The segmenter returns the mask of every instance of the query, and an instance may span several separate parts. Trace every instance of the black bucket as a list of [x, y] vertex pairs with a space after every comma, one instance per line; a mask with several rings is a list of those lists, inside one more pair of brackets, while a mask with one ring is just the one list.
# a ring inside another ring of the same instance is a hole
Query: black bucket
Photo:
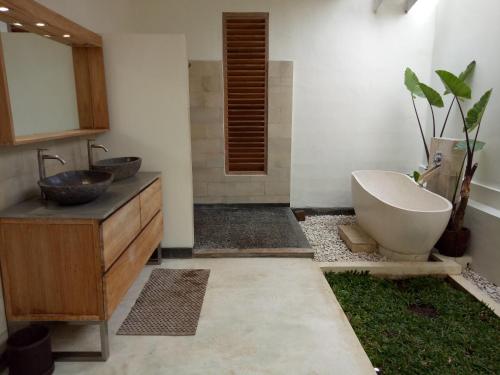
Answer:
[[10, 375], [48, 375], [53, 373], [54, 369], [54, 362], [52, 354], [50, 336], [48, 328], [40, 325], [32, 325], [16, 332], [7, 339], [7, 358]]

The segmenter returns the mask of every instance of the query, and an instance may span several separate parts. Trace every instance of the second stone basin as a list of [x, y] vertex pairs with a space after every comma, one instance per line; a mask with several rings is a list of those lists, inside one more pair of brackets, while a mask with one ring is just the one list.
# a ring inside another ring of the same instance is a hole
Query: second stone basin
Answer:
[[118, 158], [104, 159], [96, 162], [92, 165], [91, 169], [94, 171], [108, 172], [113, 173], [114, 177], [114, 181], [125, 179], [134, 176], [138, 172], [141, 166], [142, 160], [140, 157], [116, 157]]
[[108, 172], [92, 171], [67, 171], [42, 179], [38, 183], [42, 192], [47, 199], [55, 201], [63, 205], [73, 205], [86, 203], [95, 199], [105, 192], [111, 184], [113, 180], [113, 174]]

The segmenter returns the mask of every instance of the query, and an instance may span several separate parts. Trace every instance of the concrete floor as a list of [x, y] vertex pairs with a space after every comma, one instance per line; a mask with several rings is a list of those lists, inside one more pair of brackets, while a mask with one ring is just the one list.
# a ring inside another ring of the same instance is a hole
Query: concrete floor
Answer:
[[[57, 363], [55, 374], [147, 374], [201, 374], [319, 374], [338, 375], [374, 374], [373, 368], [317, 265], [308, 259], [206, 259], [164, 260], [162, 268], [193, 268], [212, 269], [196, 335], [188, 337], [117, 336], [115, 333], [126, 316], [146, 281], [153, 266], [146, 267], [110, 320], [110, 334], [111, 356], [106, 363]], [[59, 331], [53, 339], [55, 349], [67, 349], [93, 350], [97, 339], [96, 333], [93, 328], [71, 326]]]

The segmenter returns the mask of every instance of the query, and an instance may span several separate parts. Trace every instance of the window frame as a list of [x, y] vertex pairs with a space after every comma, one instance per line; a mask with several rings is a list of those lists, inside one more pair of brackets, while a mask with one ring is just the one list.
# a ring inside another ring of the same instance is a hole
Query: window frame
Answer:
[[[268, 171], [268, 122], [269, 68], [269, 12], [224, 12], [222, 25], [223, 33], [223, 66], [224, 88], [224, 110], [223, 114], [224, 120], [224, 149], [225, 171], [226, 175], [267, 175]], [[231, 19], [246, 19], [260, 19], [264, 20], [265, 26], [265, 36], [264, 41], [265, 45], [264, 70], [264, 123], [263, 127], [264, 137], [264, 152], [263, 170], [231, 170], [229, 156], [229, 128], [230, 126], [228, 117], [229, 107], [227, 63], [228, 52], [226, 26], [226, 20]]]

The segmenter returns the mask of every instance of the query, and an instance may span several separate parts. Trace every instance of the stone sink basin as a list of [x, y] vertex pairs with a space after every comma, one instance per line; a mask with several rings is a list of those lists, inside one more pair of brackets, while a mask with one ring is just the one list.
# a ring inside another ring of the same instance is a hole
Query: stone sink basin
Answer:
[[91, 170], [95, 171], [108, 172], [113, 173], [114, 177], [114, 181], [122, 180], [134, 176], [138, 172], [141, 166], [142, 160], [140, 157], [117, 157], [119, 158], [104, 159], [93, 163]]
[[42, 179], [38, 183], [42, 192], [47, 199], [55, 201], [63, 205], [73, 205], [86, 203], [94, 200], [106, 191], [113, 181], [113, 174], [108, 172], [94, 171], [67, 171]]

